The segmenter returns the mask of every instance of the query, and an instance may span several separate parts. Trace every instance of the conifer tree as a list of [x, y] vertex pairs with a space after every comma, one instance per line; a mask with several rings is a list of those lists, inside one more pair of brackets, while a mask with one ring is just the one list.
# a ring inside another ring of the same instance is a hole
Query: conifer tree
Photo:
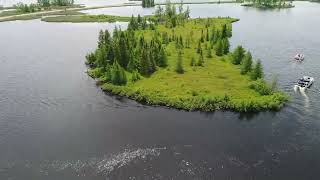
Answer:
[[203, 66], [204, 64], [204, 59], [202, 49], [201, 49], [199, 57], [197, 64], [199, 66]]
[[257, 61], [252, 71], [251, 75], [251, 79], [255, 80], [263, 78], [264, 74], [263, 73], [263, 68], [260, 60], [257, 60]]
[[245, 51], [242, 46], [237, 46], [237, 47], [233, 53], [232, 59], [232, 63], [236, 65], [237, 65], [241, 64], [242, 60], [243, 60]]
[[116, 61], [114, 61], [114, 63], [112, 67], [111, 76], [111, 82], [116, 85], [122, 85], [126, 84], [127, 80], [126, 74], [124, 70], [119, 64], [116, 59]]
[[229, 53], [230, 45], [228, 38], [225, 38], [221, 41], [223, 41], [223, 54], [228, 54]]
[[207, 51], [207, 56], [205, 57], [209, 58], [212, 58], [212, 53], [210, 47]]
[[101, 47], [105, 42], [105, 38], [104, 31], [102, 30], [100, 30], [98, 40], [98, 47]]
[[178, 56], [176, 67], [175, 71], [180, 74], [183, 74], [184, 72], [182, 61], [182, 55], [181, 51], [179, 51]]
[[190, 62], [190, 66], [196, 66], [196, 62], [194, 57], [192, 57]]
[[242, 65], [241, 70], [241, 74], [246, 74], [252, 70], [252, 56], [249, 50], [245, 55]]
[[216, 46], [216, 55], [218, 56], [222, 56], [224, 51], [223, 47], [223, 43], [221, 39], [219, 39]]
[[158, 66], [162, 67], [166, 67], [167, 65], [167, 58], [164, 48], [163, 47], [160, 49], [159, 60]]

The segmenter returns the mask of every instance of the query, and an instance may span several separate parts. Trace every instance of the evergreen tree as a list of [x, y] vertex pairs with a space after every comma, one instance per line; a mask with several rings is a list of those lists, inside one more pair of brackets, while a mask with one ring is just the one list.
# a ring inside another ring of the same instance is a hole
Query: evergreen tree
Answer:
[[183, 74], [184, 72], [182, 61], [182, 55], [181, 51], [179, 51], [178, 56], [176, 67], [175, 71], [180, 74]]
[[223, 43], [222, 40], [219, 39], [216, 46], [216, 55], [218, 56], [222, 56], [224, 51]]
[[210, 47], [207, 51], [207, 56], [205, 57], [209, 58], [212, 58], [212, 53]]
[[251, 76], [252, 79], [255, 80], [263, 78], [264, 74], [263, 73], [263, 68], [260, 60], [258, 60], [255, 65], [252, 71]]
[[199, 66], [204, 66], [204, 59], [202, 49], [201, 49], [199, 57], [197, 64]]
[[200, 54], [201, 50], [201, 40], [199, 40], [197, 49], [197, 53]]
[[227, 38], [228, 36], [228, 31], [226, 23], [225, 25], [224, 23], [221, 34], [221, 38]]
[[190, 62], [190, 66], [196, 66], [196, 62], [194, 57], [192, 57]]
[[105, 38], [104, 31], [102, 30], [100, 30], [98, 40], [98, 47], [101, 47], [104, 43], [105, 45]]
[[158, 66], [162, 67], [166, 67], [167, 65], [167, 58], [164, 48], [161, 48], [160, 51], [159, 57], [159, 61]]
[[245, 55], [242, 65], [241, 70], [241, 74], [246, 74], [252, 70], [252, 56], [250, 52], [248, 51]]
[[229, 53], [230, 45], [228, 38], [225, 38], [222, 40], [223, 44], [223, 54], [228, 54]]
[[245, 51], [243, 47], [241, 46], [237, 46], [237, 47], [233, 53], [232, 59], [232, 63], [236, 65], [242, 64], [241, 63], [244, 57]]
[[124, 70], [119, 64], [116, 59], [112, 67], [111, 74], [111, 82], [116, 85], [122, 85], [126, 84], [127, 80], [126, 74]]
[[209, 41], [209, 31], [207, 27], [206, 32], [206, 41]]

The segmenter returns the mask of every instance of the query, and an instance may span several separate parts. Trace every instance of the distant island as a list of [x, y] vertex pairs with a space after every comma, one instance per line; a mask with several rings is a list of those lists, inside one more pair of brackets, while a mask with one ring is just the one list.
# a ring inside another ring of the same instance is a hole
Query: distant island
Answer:
[[229, 52], [230, 45], [229, 39], [232, 35], [232, 23], [238, 19], [228, 18], [207, 18], [189, 19], [190, 8], [184, 9], [182, 3], [177, 10], [175, 5], [168, 2], [164, 7], [158, 6], [153, 17], [131, 17], [128, 29], [124, 31], [116, 27], [112, 34], [107, 30], [99, 32], [98, 45], [96, 50], [86, 56], [86, 63], [90, 68], [87, 73], [94, 78], [98, 78], [98, 83], [104, 90], [113, 94], [133, 99], [146, 104], [159, 105], [181, 109], [190, 110], [213, 111], [218, 109], [233, 110], [243, 112], [269, 110], [276, 110], [281, 108], [287, 100], [287, 95], [277, 90], [276, 79], [270, 83], [265, 81], [261, 60], [253, 61], [251, 53], [245, 50], [242, 46], [238, 46], [233, 52]]
[[293, 4], [292, 6], [292, 1], [278, 0], [246, 0], [243, 2], [249, 2], [247, 3], [242, 4], [242, 6], [252, 7], [264, 9], [268, 9], [283, 8], [291, 8], [295, 6]]

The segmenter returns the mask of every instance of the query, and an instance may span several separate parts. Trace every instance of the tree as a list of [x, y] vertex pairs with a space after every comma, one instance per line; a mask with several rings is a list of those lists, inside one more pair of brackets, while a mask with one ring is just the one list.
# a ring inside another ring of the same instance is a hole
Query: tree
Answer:
[[203, 66], [204, 64], [204, 59], [202, 49], [201, 49], [199, 57], [197, 64], [199, 66]]
[[251, 75], [251, 79], [254, 80], [260, 79], [263, 78], [264, 74], [263, 73], [263, 68], [260, 60], [257, 60], [257, 61], [252, 71]]
[[105, 42], [105, 38], [104, 31], [102, 30], [100, 30], [98, 40], [98, 47], [101, 47]]
[[233, 53], [232, 59], [232, 63], [236, 65], [242, 64], [240, 63], [242, 62], [244, 55], [245, 51], [243, 47], [241, 46], [237, 46], [237, 47]]
[[210, 47], [207, 51], [207, 56], [205, 57], [209, 58], [212, 58], [212, 55]]
[[218, 56], [222, 56], [224, 51], [223, 43], [222, 40], [219, 39], [216, 46], [216, 55]]
[[223, 44], [223, 54], [228, 54], [229, 53], [230, 45], [228, 38], [225, 38], [222, 40]]
[[241, 70], [241, 74], [246, 74], [252, 70], [252, 56], [249, 50], [245, 55], [242, 65]]
[[180, 74], [183, 74], [184, 72], [182, 61], [182, 55], [181, 51], [179, 51], [178, 56], [176, 67], [175, 71]]
[[127, 83], [127, 79], [126, 74], [124, 70], [119, 64], [116, 59], [112, 67], [111, 74], [111, 82], [116, 85], [123, 85]]
[[167, 65], [167, 57], [164, 49], [163, 46], [160, 50], [159, 57], [159, 61], [158, 65], [161, 67], [166, 67]]
[[196, 62], [194, 57], [192, 57], [190, 62], [190, 66], [196, 66]]

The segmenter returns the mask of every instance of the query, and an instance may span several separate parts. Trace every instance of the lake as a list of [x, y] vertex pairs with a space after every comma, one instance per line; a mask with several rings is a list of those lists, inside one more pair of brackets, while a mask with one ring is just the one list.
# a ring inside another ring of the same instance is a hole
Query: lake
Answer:
[[[243, 7], [236, 4], [204, 5], [189, 5], [192, 17], [225, 16], [240, 18], [233, 26], [232, 48], [240, 44], [251, 51], [256, 59], [261, 59], [268, 80], [274, 75], [278, 76], [280, 89], [291, 95], [291, 101], [279, 112], [243, 113], [220, 111], [209, 113], [181, 111], [167, 108], [146, 106], [127, 99], [110, 96], [101, 91], [94, 80], [86, 75], [85, 55], [96, 48], [99, 29], [112, 29], [116, 26], [126, 27], [126, 23], [111, 24], [107, 23], [78, 24], [66, 23], [46, 23], [39, 20], [7, 22], [0, 23], [0, 175], [0, 179], [20, 180], [31, 179], [101, 180], [108, 179], [227, 179], [246, 180], [250, 179], [317, 180], [320, 175], [318, 168], [320, 164], [320, 124], [319, 69], [320, 4], [305, 2], [295, 2], [296, 7], [292, 9], [265, 11]], [[139, 7], [123, 7], [87, 11], [94, 14], [105, 13], [119, 15], [127, 15], [132, 12], [145, 15], [152, 13], [152, 9], [143, 9]], [[301, 75], [312, 75], [316, 81], [312, 88], [304, 92], [294, 92], [293, 84]], [[305, 53], [306, 59], [301, 64], [291, 59], [298, 52]]]

